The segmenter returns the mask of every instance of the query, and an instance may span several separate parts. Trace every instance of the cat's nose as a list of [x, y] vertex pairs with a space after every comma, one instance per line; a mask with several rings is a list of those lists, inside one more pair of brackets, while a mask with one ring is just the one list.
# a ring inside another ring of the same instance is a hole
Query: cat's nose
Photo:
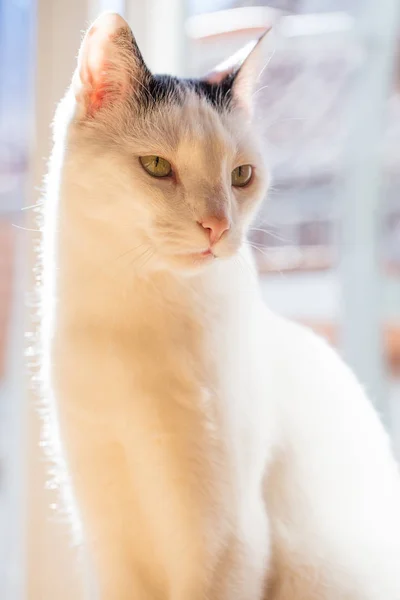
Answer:
[[210, 216], [199, 222], [202, 227], [208, 231], [210, 241], [210, 245], [212, 245], [219, 241], [225, 231], [229, 230], [230, 226], [228, 219], [226, 217], [222, 217]]

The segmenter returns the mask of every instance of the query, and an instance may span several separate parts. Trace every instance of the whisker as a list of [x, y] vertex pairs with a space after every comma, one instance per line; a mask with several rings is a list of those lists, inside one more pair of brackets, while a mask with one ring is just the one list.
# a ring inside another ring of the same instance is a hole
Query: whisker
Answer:
[[134, 259], [130, 261], [128, 266], [131, 267], [137, 262], [141, 260], [144, 256], [145, 257], [150, 250], [150, 248], [146, 248], [140, 255], [133, 258]]
[[37, 203], [33, 205], [27, 206], [22, 207], [20, 210], [23, 211], [36, 208], [44, 205], [45, 203], [43, 202]]
[[246, 243], [249, 245], [253, 246], [251, 247], [256, 247], [266, 249], [270, 247], [265, 244], [264, 244], [252, 241], [247, 241]]
[[38, 229], [28, 228], [12, 223], [12, 227], [14, 227], [18, 229], [30, 232], [40, 232], [44, 231], [42, 229]]
[[140, 248], [143, 247], [143, 244], [139, 244], [139, 245], [129, 249], [123, 253], [118, 256], [115, 260], [116, 261], [117, 261], [126, 256], [135, 250]]
[[288, 239], [290, 238], [285, 238], [281, 236], [270, 230], [261, 228], [251, 228], [250, 231], [256, 231], [264, 233], [280, 241], [288, 243], [293, 243], [293, 240]]
[[259, 251], [262, 254], [267, 257], [269, 256], [265, 250], [265, 249], [259, 247], [254, 245], [251, 243], [247, 241], [246, 243], [252, 248]]
[[257, 81], [259, 81], [266, 68], [268, 67], [275, 54], [276, 50], [275, 47], [271, 53], [271, 54], [266, 62], [259, 73], [257, 77]]
[[[272, 262], [271, 262], [268, 270], [273, 273], [278, 273], [281, 277], [286, 277], [286, 275], [281, 269], [277, 268], [274, 267]], [[265, 256], [270, 259], [271, 257], [270, 255], [261, 248], [254, 245], [247, 241], [246, 242], [247, 244], [255, 250], [257, 250], [264, 256]]]
[[260, 92], [265, 89], [267, 89], [271, 86], [267, 85], [265, 85], [261, 87], [256, 90], [252, 95], [252, 99], [254, 99], [255, 96]]
[[140, 268], [143, 269], [150, 261], [154, 256], [154, 251], [153, 253], [150, 249], [150, 253], [146, 260], [140, 265]]

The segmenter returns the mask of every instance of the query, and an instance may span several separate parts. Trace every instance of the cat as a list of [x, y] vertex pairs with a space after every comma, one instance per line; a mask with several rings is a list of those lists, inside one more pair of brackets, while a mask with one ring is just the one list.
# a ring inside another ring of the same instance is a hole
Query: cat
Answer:
[[87, 584], [85, 598], [100, 600], [400, 600], [400, 479], [387, 434], [353, 374], [327, 344], [306, 329], [273, 314], [264, 306], [246, 234], [269, 185], [262, 143], [253, 119], [252, 96], [264, 61], [268, 35], [263, 36], [235, 66], [226, 66], [197, 81], [150, 74], [128, 25], [118, 14], [104, 13], [94, 22], [83, 40], [71, 86], [57, 110], [44, 210], [42, 318], [43, 392], [51, 414], [55, 414], [59, 444], [55, 459], [70, 511], [71, 526], [86, 553], [81, 572]]

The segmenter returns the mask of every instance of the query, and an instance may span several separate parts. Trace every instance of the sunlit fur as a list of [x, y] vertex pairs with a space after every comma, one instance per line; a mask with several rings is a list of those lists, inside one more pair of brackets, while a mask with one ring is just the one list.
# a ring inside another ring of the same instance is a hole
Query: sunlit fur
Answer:
[[[85, 39], [73, 85], [57, 111], [54, 143], [44, 208], [43, 373], [45, 399], [57, 418], [62, 450], [55, 458], [69, 503], [71, 528], [83, 532], [79, 540], [89, 559], [82, 563], [82, 578], [86, 584], [86, 600], [400, 600], [400, 484], [386, 434], [359, 384], [333, 351], [311, 333], [270, 313], [263, 305], [253, 262], [244, 242], [248, 226], [266, 192], [268, 178], [246, 98], [259, 44], [241, 68], [238, 84], [201, 93], [192, 82], [171, 84], [159, 105], [152, 97], [161, 83], [151, 79], [132, 45], [131, 33], [120, 17], [104, 16]], [[231, 226], [206, 259], [198, 254], [208, 248], [207, 232], [197, 223], [209, 215], [227, 215]], [[175, 176], [164, 181], [149, 176], [139, 163], [139, 156], [158, 154], [172, 163]], [[95, 76], [104, 72], [90, 56], [90, 44], [98, 44], [108, 63], [107, 87], [102, 95], [93, 88]], [[230, 172], [239, 164], [254, 165], [254, 180], [242, 190], [230, 187]]]

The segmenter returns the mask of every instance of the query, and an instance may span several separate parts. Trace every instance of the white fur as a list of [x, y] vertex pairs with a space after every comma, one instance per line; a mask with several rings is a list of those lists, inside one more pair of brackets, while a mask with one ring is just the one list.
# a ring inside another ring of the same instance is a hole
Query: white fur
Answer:
[[[122, 100], [86, 123], [71, 91], [58, 109], [45, 210], [43, 328], [45, 390], [56, 413], [67, 466], [66, 489], [73, 492], [78, 510], [71, 505], [71, 525], [79, 524], [88, 558], [83, 574], [91, 585], [86, 598], [104, 600], [301, 600], [400, 600], [400, 487], [398, 474], [385, 432], [356, 380], [332, 350], [308, 331], [274, 316], [263, 305], [253, 262], [243, 241], [249, 221], [265, 192], [266, 180], [255, 130], [239, 110], [220, 115], [195, 93], [187, 95], [184, 106], [140, 117]], [[206, 234], [195, 221], [217, 210], [230, 216], [231, 229], [216, 246], [217, 258], [204, 265], [187, 255], [207, 248]], [[158, 154], [171, 160], [180, 174], [179, 185], [149, 178], [135, 158], [143, 153]], [[228, 174], [235, 166], [249, 162], [257, 166], [255, 180], [248, 189], [231, 190]]]

